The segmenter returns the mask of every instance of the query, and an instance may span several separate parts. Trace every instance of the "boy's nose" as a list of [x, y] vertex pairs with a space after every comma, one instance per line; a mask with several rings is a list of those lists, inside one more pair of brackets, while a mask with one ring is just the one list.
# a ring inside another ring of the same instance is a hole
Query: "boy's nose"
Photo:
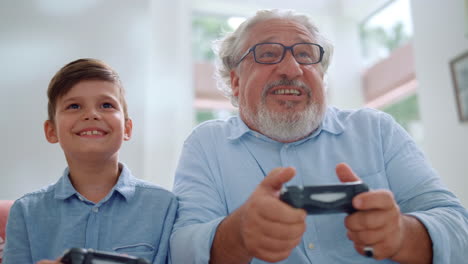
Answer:
[[100, 118], [99, 114], [94, 110], [93, 110], [86, 112], [84, 115], [84, 120], [88, 120], [86, 121], [93, 120], [99, 120]]

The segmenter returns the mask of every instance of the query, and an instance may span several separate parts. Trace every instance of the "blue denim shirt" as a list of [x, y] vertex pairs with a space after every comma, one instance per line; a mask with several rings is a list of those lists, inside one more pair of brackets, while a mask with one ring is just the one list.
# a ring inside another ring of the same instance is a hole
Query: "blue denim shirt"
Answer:
[[133, 177], [130, 170], [123, 164], [123, 168], [117, 183], [105, 198], [96, 204], [81, 196], [73, 187], [68, 176], [69, 172], [67, 168], [61, 178], [54, 184], [35, 192], [27, 194], [16, 201], [11, 208], [7, 225], [5, 250], [3, 264], [23, 264], [34, 263], [43, 259], [55, 259], [61, 256], [65, 250], [73, 247], [90, 248], [142, 257], [153, 263], [167, 263], [169, 238], [177, 209], [177, 199], [171, 192]]
[[[249, 129], [238, 116], [222, 121], [210, 121], [195, 128], [185, 143], [175, 178], [174, 192], [179, 198], [178, 214], [171, 238], [171, 248], [172, 260], [174, 264], [208, 263], [211, 246], [218, 224], [246, 201], [256, 187], [271, 170], [277, 167], [291, 166], [296, 168], [296, 176], [287, 184], [294, 185], [313, 185], [339, 183], [334, 169], [338, 163], [345, 162], [373, 189], [387, 189], [392, 191], [402, 212], [413, 215], [419, 219], [428, 230], [433, 243], [434, 263], [464, 263], [468, 257], [468, 214], [456, 197], [443, 186], [438, 175], [430, 166], [411, 138], [389, 115], [370, 109], [363, 109], [356, 111], [343, 111], [330, 107], [319, 129], [306, 138], [293, 143], [280, 143]], [[344, 223], [345, 214], [307, 216], [307, 228], [300, 243], [292, 252], [289, 258], [278, 263], [330, 263], [376, 263], [374, 259], [365, 258], [356, 252], [352, 242], [347, 238]], [[254, 258], [251, 263], [267, 263]], [[389, 259], [377, 263], [392, 263]]]

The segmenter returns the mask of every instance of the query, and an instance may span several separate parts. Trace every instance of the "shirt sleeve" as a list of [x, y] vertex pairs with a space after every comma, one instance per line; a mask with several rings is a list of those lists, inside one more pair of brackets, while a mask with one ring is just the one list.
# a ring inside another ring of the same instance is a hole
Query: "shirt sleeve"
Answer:
[[33, 263], [32, 259], [28, 234], [25, 221], [25, 216], [20, 203], [17, 200], [12, 206], [9, 213], [8, 221], [6, 231], [6, 242], [5, 246], [3, 259], [3, 263], [7, 264], [10, 263], [25, 263], [23, 264]]
[[468, 212], [461, 204], [457, 197], [444, 186], [436, 172], [430, 165], [422, 153], [404, 129], [394, 122], [392, 117], [382, 114], [381, 124], [383, 153], [385, 161], [385, 168], [390, 187], [393, 192], [402, 212], [416, 217], [422, 222], [431, 237], [433, 248], [433, 263], [464, 263], [468, 257]]
[[177, 200], [174, 196], [170, 201], [169, 207], [166, 212], [166, 217], [163, 226], [163, 232], [160, 238], [160, 242], [158, 248], [157, 254], [154, 259], [153, 263], [158, 264], [169, 263], [169, 258], [168, 254], [169, 250], [169, 240], [172, 230], [175, 219], [176, 214], [178, 205]]
[[211, 247], [217, 227], [227, 214], [224, 195], [220, 194], [222, 191], [221, 185], [214, 176], [218, 173], [212, 171], [214, 166], [210, 166], [210, 157], [206, 157], [208, 152], [215, 156], [214, 151], [204, 151], [201, 144], [192, 135], [187, 140], [184, 145], [175, 177], [174, 192], [178, 197], [179, 201], [179, 206], [177, 218], [172, 234], [170, 243], [171, 259], [173, 263], [196, 264], [201, 263], [205, 264], [209, 262]]

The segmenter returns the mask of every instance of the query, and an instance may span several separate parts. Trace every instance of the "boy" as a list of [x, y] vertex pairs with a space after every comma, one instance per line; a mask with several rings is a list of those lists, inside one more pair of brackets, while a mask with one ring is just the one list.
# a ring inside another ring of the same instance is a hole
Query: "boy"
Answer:
[[[132, 121], [128, 116], [123, 87], [116, 72], [103, 62], [93, 59], [79, 59], [64, 66], [51, 80], [48, 90], [48, 119], [44, 124], [45, 137], [51, 143], [59, 143], [65, 155], [68, 165], [58, 182], [35, 192], [27, 194], [16, 201], [11, 209], [7, 229], [7, 236], [3, 263], [35, 263], [40, 260], [44, 263], [57, 263], [65, 250], [74, 247], [87, 248], [141, 257], [153, 263], [167, 263], [168, 242], [177, 208], [177, 201], [174, 195], [168, 191], [133, 177], [130, 171], [123, 163], [119, 163], [118, 152], [123, 141], [128, 141], [132, 134]], [[44, 259], [58, 259], [55, 262]]]

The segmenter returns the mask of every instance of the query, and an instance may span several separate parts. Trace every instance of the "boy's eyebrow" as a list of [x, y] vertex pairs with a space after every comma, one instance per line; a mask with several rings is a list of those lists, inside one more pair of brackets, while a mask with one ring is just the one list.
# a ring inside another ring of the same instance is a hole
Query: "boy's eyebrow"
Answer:
[[119, 100], [116, 96], [104, 95], [99, 95], [99, 99], [111, 99], [116, 101], [120, 101]]
[[67, 98], [62, 101], [64, 103], [71, 101], [75, 101], [79, 99], [79, 97], [69, 97], [71, 98]]
[[[98, 97], [100, 100], [109, 99], [116, 101], [120, 101], [115, 96], [103, 95], [98, 95]], [[62, 102], [65, 103], [69, 101], [76, 101], [83, 98], [83, 96], [73, 96], [75, 97], [70, 97], [63, 100]]]

